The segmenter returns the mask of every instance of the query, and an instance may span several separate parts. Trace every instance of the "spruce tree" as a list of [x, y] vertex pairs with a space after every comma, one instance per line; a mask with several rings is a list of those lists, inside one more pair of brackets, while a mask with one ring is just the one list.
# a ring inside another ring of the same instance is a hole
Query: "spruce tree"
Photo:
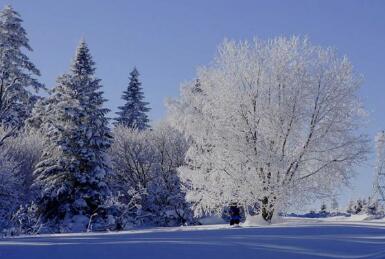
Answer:
[[11, 128], [17, 128], [21, 126], [29, 115], [36, 100], [36, 96], [32, 93], [30, 89], [37, 91], [45, 87], [34, 77], [40, 76], [40, 72], [30, 60], [27, 55], [23, 53], [23, 50], [32, 51], [26, 32], [22, 26], [22, 20], [19, 14], [8, 5], [0, 13], [0, 126]]
[[41, 189], [41, 195], [37, 202], [39, 216], [46, 225], [54, 227], [52, 231], [84, 231], [90, 223], [99, 228], [103, 228], [107, 218], [107, 213], [104, 204], [110, 193], [109, 189], [105, 182], [105, 178], [109, 171], [107, 151], [111, 143], [111, 136], [106, 114], [110, 111], [102, 106], [106, 100], [102, 96], [100, 80], [94, 77], [95, 66], [86, 43], [82, 41], [78, 47], [74, 61], [69, 72], [60, 77], [52, 94], [46, 102], [48, 111], [47, 118], [42, 121], [47, 137], [47, 145], [41, 161], [35, 170], [36, 180], [36, 186]]
[[123, 92], [122, 98], [125, 102], [125, 104], [119, 107], [119, 111], [117, 112], [118, 118], [115, 119], [117, 124], [123, 125], [123, 126], [135, 129], [142, 130], [149, 128], [149, 121], [147, 113], [150, 109], [148, 107], [148, 103], [144, 101], [144, 94], [141, 85], [141, 83], [138, 78], [139, 77], [139, 73], [135, 67], [130, 74], [130, 81], [127, 90]]

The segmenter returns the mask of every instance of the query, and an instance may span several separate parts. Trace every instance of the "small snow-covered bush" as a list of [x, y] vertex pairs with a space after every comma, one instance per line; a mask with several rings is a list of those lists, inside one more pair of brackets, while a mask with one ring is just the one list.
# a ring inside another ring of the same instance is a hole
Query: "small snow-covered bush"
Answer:
[[22, 205], [19, 207], [12, 217], [11, 221], [11, 225], [6, 231], [8, 235], [27, 234], [35, 234], [40, 231], [39, 230], [41, 226], [40, 222], [37, 216], [37, 207], [35, 203], [31, 202], [30, 204]]

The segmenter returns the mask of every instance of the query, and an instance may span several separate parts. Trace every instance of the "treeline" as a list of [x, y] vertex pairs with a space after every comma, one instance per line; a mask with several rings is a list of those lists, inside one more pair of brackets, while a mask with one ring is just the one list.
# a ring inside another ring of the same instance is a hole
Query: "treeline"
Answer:
[[131, 72], [128, 86], [122, 97], [124, 104], [119, 110], [111, 128], [107, 115], [109, 111], [105, 106], [101, 80], [95, 76], [96, 66], [85, 41], [81, 41], [68, 72], [58, 77], [56, 84], [45, 99], [37, 94], [47, 89], [38, 79], [40, 72], [24, 52], [32, 51], [19, 14], [7, 5], [0, 13], [0, 187], [0, 230], [9, 234], [112, 230], [126, 229], [133, 226], [142, 225], [174, 226], [192, 222], [192, 215], [176, 170], [183, 162], [188, 146], [183, 136], [163, 121], [151, 129], [147, 114], [150, 109], [145, 101], [137, 68]]
[[377, 219], [384, 218], [385, 214], [384, 207], [377, 200], [373, 200], [370, 196], [368, 199], [363, 198], [359, 198], [356, 200], [351, 200], [346, 208], [339, 208], [338, 204], [334, 198], [328, 207], [325, 202], [321, 204], [319, 211], [313, 210], [307, 213], [303, 214], [299, 214], [293, 213], [287, 214], [285, 215], [295, 217], [316, 218], [320, 218], [333, 217], [340, 216], [349, 217], [353, 215], [360, 215], [364, 216], [364, 219]]
[[166, 226], [194, 223], [193, 217], [204, 217], [211, 214], [222, 215], [229, 205], [240, 207], [246, 216], [256, 214], [268, 223], [293, 208], [302, 208], [318, 199], [324, 199], [348, 184], [357, 165], [365, 161], [369, 152], [368, 138], [360, 132], [364, 114], [358, 93], [362, 80], [346, 57], [339, 57], [335, 50], [311, 44], [307, 38], [296, 37], [236, 42], [226, 41], [220, 45], [214, 61], [198, 70], [195, 80], [185, 83], [178, 98], [167, 102], [167, 119], [151, 128], [147, 114], [150, 108], [145, 100], [137, 69], [132, 71], [127, 89], [123, 94], [124, 105], [120, 107], [116, 118], [111, 124], [107, 116], [109, 110], [105, 108], [101, 80], [94, 75], [96, 67], [87, 44], [81, 41], [69, 70], [58, 78], [55, 86], [44, 99], [32, 92], [46, 89], [37, 79], [40, 73], [23, 52], [31, 49], [19, 15], [9, 6], [0, 13], [0, 124], [2, 132], [0, 137], [1, 167], [0, 192], [3, 229], [18, 233], [66, 232], [71, 231], [117, 230], [143, 224]]

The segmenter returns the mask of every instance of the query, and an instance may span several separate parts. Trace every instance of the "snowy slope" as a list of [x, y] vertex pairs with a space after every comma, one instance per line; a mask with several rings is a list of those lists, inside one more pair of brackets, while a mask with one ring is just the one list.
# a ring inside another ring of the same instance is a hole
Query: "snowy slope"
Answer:
[[30, 237], [9, 238], [0, 240], [0, 258], [55, 259], [68, 258], [72, 259], [123, 258], [165, 258], [169, 259], [180, 258], [192, 258], [196, 259], [213, 258], [229, 259], [244, 258], [385, 258], [385, 222], [369, 222], [351, 221], [347, 219], [331, 220], [308, 220], [289, 218], [284, 223], [276, 224], [269, 226], [230, 228], [226, 225], [218, 225], [170, 228], [158, 228], [135, 230], [116, 233], [104, 233], [45, 235]]

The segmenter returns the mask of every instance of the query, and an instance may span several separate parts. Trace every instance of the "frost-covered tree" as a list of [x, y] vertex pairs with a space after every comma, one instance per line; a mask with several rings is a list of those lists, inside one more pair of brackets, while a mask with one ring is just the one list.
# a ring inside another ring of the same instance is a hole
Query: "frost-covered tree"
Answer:
[[359, 198], [356, 200], [351, 200], [349, 204], [347, 209], [347, 213], [354, 215], [359, 214], [361, 214], [367, 212], [368, 203], [367, 203], [366, 199], [363, 199]]
[[[42, 133], [32, 130], [24, 129], [19, 131], [17, 135], [9, 138], [7, 140], [1, 148], [6, 151], [6, 157], [9, 157], [17, 166], [17, 170], [14, 171], [15, 177], [19, 180], [20, 186], [16, 189], [19, 194], [19, 203], [24, 203], [29, 201], [34, 198], [31, 192], [31, 187], [33, 180], [33, 173], [35, 166], [39, 161], [42, 154], [43, 146], [44, 143]], [[0, 129], [0, 134], [5, 131], [2, 129]]]
[[105, 178], [109, 171], [107, 151], [111, 143], [111, 136], [106, 115], [110, 111], [102, 106], [105, 100], [102, 96], [100, 80], [94, 77], [95, 66], [86, 44], [83, 40], [78, 48], [70, 71], [59, 78], [51, 96], [47, 102], [49, 113], [43, 122], [42, 126], [46, 135], [45, 149], [41, 160], [38, 164], [34, 174], [36, 175], [35, 186], [41, 190], [41, 195], [37, 201], [38, 209], [37, 213], [41, 219], [42, 223], [54, 227], [49, 231], [84, 231], [89, 225], [95, 229], [105, 228], [107, 223], [111, 223], [104, 205], [110, 193], [109, 189], [105, 182]]
[[371, 197], [369, 197], [368, 200], [367, 206], [364, 208], [365, 212], [369, 215], [376, 215], [380, 212], [379, 209], [379, 204], [378, 200], [373, 201]]
[[122, 98], [125, 102], [124, 105], [119, 107], [119, 111], [117, 113], [116, 124], [120, 124], [126, 127], [141, 130], [147, 129], [149, 126], [149, 120], [147, 114], [150, 109], [148, 107], [148, 103], [144, 101], [144, 95], [139, 78], [139, 73], [135, 67], [130, 74], [130, 81], [127, 90], [123, 94]]
[[[11, 217], [16, 211], [19, 206], [23, 206], [33, 199], [34, 196], [31, 190], [32, 180], [33, 182], [32, 174], [34, 167], [40, 158], [43, 147], [43, 142], [40, 134], [33, 131], [22, 130], [18, 132], [18, 134], [7, 139], [0, 148], [0, 227], [12, 227]], [[0, 135], [7, 130], [0, 127]]]
[[115, 191], [121, 192], [125, 192], [131, 187], [138, 189], [148, 186], [153, 177], [152, 173], [155, 166], [156, 156], [154, 148], [151, 139], [151, 131], [142, 131], [118, 125], [113, 130], [114, 141], [112, 145], [110, 153], [114, 172], [114, 180], [111, 184]]
[[[385, 165], [385, 132], [381, 130], [375, 137], [375, 142], [376, 158], [374, 170], [373, 192], [368, 203], [377, 203], [379, 199], [384, 199], [385, 197], [383, 182], [385, 182], [385, 173], [384, 169]], [[373, 207], [377, 205], [373, 204]]]
[[19, 204], [19, 199], [21, 196], [19, 190], [21, 187], [21, 182], [17, 176], [18, 169], [18, 165], [12, 158], [9, 154], [8, 149], [4, 145], [0, 150], [0, 232], [2, 232], [2, 229], [9, 226], [12, 214], [20, 203]]
[[154, 149], [150, 138], [150, 131], [145, 130], [141, 131], [134, 129], [125, 127], [121, 125], [117, 125], [113, 130], [114, 141], [111, 146], [110, 153], [112, 164], [113, 173], [108, 178], [108, 182], [110, 187], [113, 192], [114, 196], [121, 204], [121, 220], [122, 228], [126, 228], [132, 225], [139, 225], [150, 221], [151, 214], [146, 212], [146, 204], [147, 188], [154, 177], [153, 172], [156, 162]]
[[130, 203], [134, 200], [138, 203], [133, 207], [136, 212], [131, 211], [128, 215], [132, 224], [179, 225], [191, 220], [191, 213], [188, 205], [185, 201], [185, 195], [178, 175], [176, 169], [184, 163], [184, 156], [188, 146], [186, 142], [181, 134], [164, 123], [161, 123], [152, 130], [141, 130], [129, 128], [119, 125], [114, 128], [114, 142], [110, 151], [114, 173], [111, 177], [109, 183], [116, 196], [121, 196], [120, 201], [124, 203]]
[[169, 102], [169, 113], [174, 125], [188, 136], [193, 143], [187, 153], [187, 165], [179, 169], [184, 182], [189, 184], [188, 200], [195, 205], [195, 212], [199, 215], [209, 212], [221, 213], [221, 209], [232, 202], [243, 204], [245, 208], [259, 203], [261, 208], [261, 216], [267, 221], [287, 207], [305, 203], [313, 199], [332, 193], [333, 189], [348, 183], [355, 165], [365, 159], [367, 151], [367, 139], [363, 136], [356, 133], [364, 114], [356, 94], [361, 81], [346, 58], [339, 58], [333, 50], [312, 45], [307, 39], [293, 38], [278, 38], [268, 41], [240, 42], [226, 41], [220, 48], [214, 64], [200, 69], [198, 73], [200, 91], [196, 91], [196, 80], [182, 88], [181, 96], [178, 100]]
[[18, 128], [23, 124], [26, 118], [30, 115], [33, 105], [36, 101], [37, 97], [33, 94], [31, 90], [37, 91], [45, 87], [37, 81], [36, 76], [40, 76], [40, 72], [30, 60], [23, 50], [32, 51], [26, 32], [22, 26], [22, 20], [19, 14], [8, 5], [0, 13], [0, 126], [8, 127], [8, 134]]
[[152, 132], [152, 141], [156, 151], [157, 165], [155, 169], [155, 177], [148, 190], [152, 213], [155, 214], [154, 219], [158, 225], [168, 226], [173, 225], [179, 225], [192, 222], [192, 214], [190, 209], [190, 205], [186, 202], [185, 195], [185, 189], [180, 180], [177, 170], [180, 166], [184, 165], [184, 160], [188, 145], [183, 136], [180, 132], [169, 126], [167, 122], [163, 122], [155, 126]]

